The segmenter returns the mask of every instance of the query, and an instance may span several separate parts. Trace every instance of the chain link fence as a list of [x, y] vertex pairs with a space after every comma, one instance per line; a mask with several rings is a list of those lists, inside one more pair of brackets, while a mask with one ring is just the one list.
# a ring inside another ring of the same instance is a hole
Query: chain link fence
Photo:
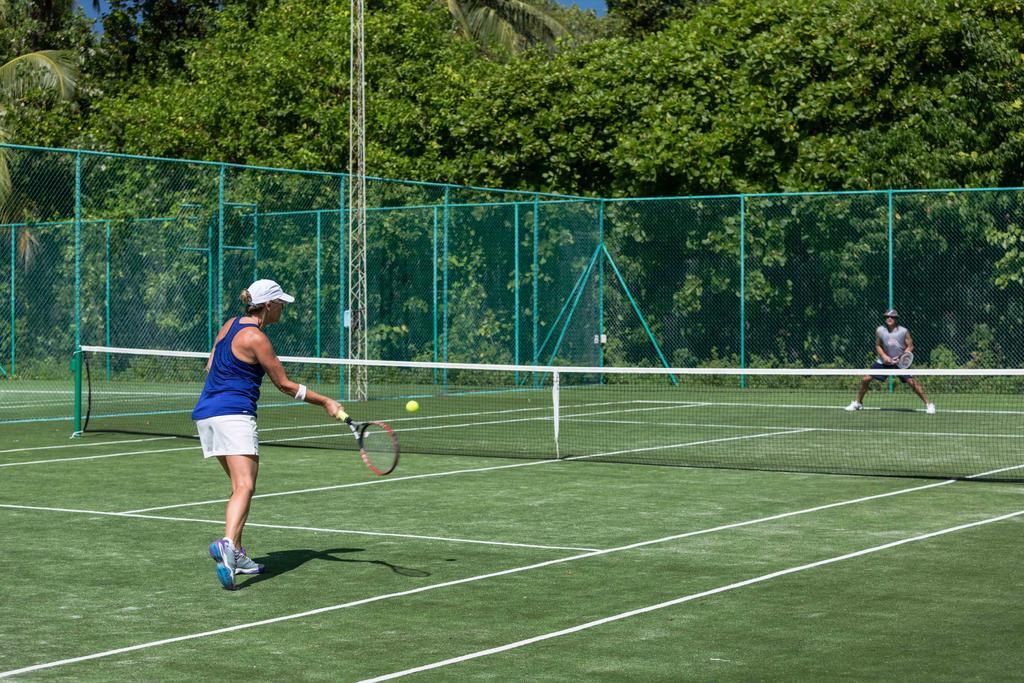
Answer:
[[[378, 359], [601, 366], [862, 367], [874, 360], [873, 335], [885, 309], [894, 305], [915, 339], [919, 364], [931, 367], [1021, 367], [1024, 355], [1017, 341], [1024, 332], [1024, 193], [1021, 189], [858, 192], [636, 199], [595, 199], [373, 179], [368, 182], [368, 332], [370, 356]], [[86, 344], [206, 352], [223, 322], [239, 312], [238, 295], [254, 278], [273, 277], [298, 299], [269, 333], [280, 355], [347, 357], [347, 176], [85, 152], [8, 146], [13, 192], [0, 203], [0, 378], [64, 378], [75, 347]]]

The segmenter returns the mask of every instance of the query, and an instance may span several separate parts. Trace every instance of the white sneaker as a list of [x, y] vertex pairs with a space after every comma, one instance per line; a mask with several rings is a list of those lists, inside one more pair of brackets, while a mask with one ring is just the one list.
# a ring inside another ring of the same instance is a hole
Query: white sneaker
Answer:
[[936, 407], [934, 403], [928, 403], [926, 407], [926, 413], [929, 414], [935, 414], [936, 412]]
[[235, 574], [261, 574], [265, 569], [264, 565], [256, 563], [247, 555], [244, 547], [240, 548], [235, 548], [234, 553], [234, 570]]
[[863, 408], [863, 404], [856, 400], [852, 401], [845, 409], [847, 411], [855, 411]]

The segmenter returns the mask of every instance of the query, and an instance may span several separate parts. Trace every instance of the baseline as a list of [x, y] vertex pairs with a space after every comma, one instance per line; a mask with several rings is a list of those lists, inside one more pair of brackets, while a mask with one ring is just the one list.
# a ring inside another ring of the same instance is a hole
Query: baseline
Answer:
[[[447, 542], [549, 550], [585, 551], [592, 552], [598, 549], [575, 546], [557, 546], [436, 536], [343, 529], [326, 528], [249, 522], [245, 526], [281, 530], [288, 530], [384, 537], [388, 537]], [[150, 520], [188, 522], [223, 526], [224, 519], [213, 520], [103, 511], [9, 504], [0, 504], [0, 509], [44, 511]]]

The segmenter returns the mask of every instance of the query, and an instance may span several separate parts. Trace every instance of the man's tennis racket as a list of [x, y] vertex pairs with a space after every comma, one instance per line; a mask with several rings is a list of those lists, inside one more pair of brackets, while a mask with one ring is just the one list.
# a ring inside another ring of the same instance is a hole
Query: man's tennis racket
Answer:
[[400, 450], [398, 440], [391, 427], [382, 422], [354, 422], [350, 416], [343, 412], [339, 412], [336, 417], [344, 422], [350, 429], [358, 444], [361, 458], [371, 471], [380, 476], [386, 475], [394, 471], [398, 463]]
[[910, 351], [906, 351], [901, 355], [900, 355], [896, 362], [897, 367], [900, 369], [906, 369], [910, 368], [913, 362], [914, 358], [914, 354]]

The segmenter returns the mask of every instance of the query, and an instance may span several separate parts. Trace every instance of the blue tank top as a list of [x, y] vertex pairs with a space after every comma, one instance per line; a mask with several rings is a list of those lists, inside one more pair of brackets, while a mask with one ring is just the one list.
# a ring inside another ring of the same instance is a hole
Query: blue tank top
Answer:
[[256, 415], [256, 407], [260, 394], [260, 386], [266, 370], [259, 364], [249, 364], [238, 359], [232, 352], [232, 342], [238, 331], [246, 327], [259, 327], [254, 324], [240, 324], [236, 317], [232, 322], [224, 338], [217, 342], [214, 349], [212, 363], [199, 399], [192, 413], [192, 420], [199, 420], [211, 417], [229, 415]]

